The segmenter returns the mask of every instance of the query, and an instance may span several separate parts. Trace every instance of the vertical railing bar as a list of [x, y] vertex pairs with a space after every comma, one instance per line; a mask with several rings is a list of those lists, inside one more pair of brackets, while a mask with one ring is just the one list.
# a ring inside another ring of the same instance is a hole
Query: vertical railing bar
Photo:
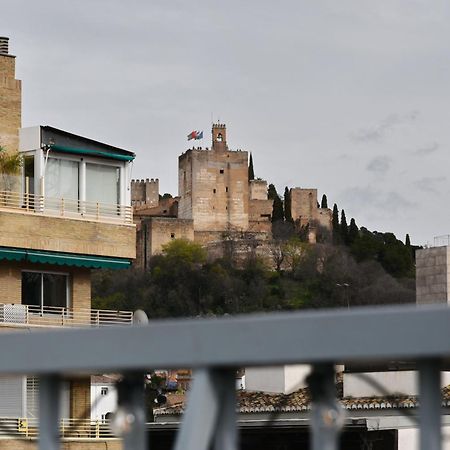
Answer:
[[441, 365], [439, 360], [435, 359], [427, 359], [419, 362], [419, 385], [420, 443], [420, 450], [442, 450], [441, 424], [441, 410], [442, 406], [441, 389]]
[[220, 389], [219, 395], [220, 407], [220, 411], [215, 433], [213, 450], [238, 450], [238, 436], [236, 410], [236, 370], [230, 369], [217, 370], [215, 385], [216, 389]]
[[54, 375], [46, 375], [40, 377], [39, 394], [39, 450], [59, 450], [60, 437], [59, 422], [60, 388], [60, 381], [58, 376]]

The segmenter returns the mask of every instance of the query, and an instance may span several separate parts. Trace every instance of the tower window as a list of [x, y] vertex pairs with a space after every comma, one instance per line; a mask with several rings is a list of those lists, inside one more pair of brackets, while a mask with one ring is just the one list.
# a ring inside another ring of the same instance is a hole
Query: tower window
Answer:
[[223, 137], [221, 133], [218, 133], [217, 137], [217, 141], [220, 142], [224, 141], [223, 140]]
[[214, 187], [213, 191], [214, 195], [216, 193], [216, 189]]
[[171, 238], [174, 239], [175, 237], [175, 233], [171, 233]]
[[228, 187], [226, 187], [226, 192], [228, 192]]
[[220, 169], [220, 174], [223, 174], [224, 173], [224, 169]]

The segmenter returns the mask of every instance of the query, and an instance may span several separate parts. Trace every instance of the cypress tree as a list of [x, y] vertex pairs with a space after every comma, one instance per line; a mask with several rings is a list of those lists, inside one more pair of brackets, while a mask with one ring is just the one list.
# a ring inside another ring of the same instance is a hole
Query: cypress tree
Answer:
[[327, 200], [327, 196], [324, 194], [323, 194], [321, 202], [321, 208], [328, 208]]
[[289, 222], [293, 222], [293, 220], [291, 212], [291, 196], [290, 191], [288, 187], [285, 187], [284, 196], [284, 216], [286, 221]]
[[333, 241], [336, 245], [339, 241], [339, 235], [340, 231], [339, 222], [339, 213], [338, 209], [337, 204], [334, 204], [333, 208], [332, 219], [332, 227]]
[[270, 184], [268, 190], [268, 198], [273, 200], [272, 222], [283, 221], [284, 221], [284, 216], [283, 203], [276, 190], [275, 186], [272, 184]]
[[406, 246], [410, 246], [411, 245], [410, 240], [410, 238], [409, 234], [406, 234], [405, 243]]
[[350, 222], [348, 233], [348, 243], [351, 244], [355, 241], [358, 236], [359, 231], [354, 218], [352, 218]]
[[348, 242], [348, 227], [347, 223], [344, 208], [341, 212], [340, 232], [340, 233], [343, 243], [347, 244]]
[[254, 180], [255, 177], [254, 174], [253, 162], [252, 153], [250, 153], [250, 156], [248, 170], [248, 177], [249, 181]]

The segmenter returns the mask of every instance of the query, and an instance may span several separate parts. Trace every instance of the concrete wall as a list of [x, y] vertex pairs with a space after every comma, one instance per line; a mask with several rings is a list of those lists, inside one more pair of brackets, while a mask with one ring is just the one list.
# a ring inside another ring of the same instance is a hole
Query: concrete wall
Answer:
[[179, 157], [179, 194], [180, 198], [178, 213], [179, 218], [188, 219], [193, 219], [195, 231], [220, 231], [229, 229], [248, 230], [248, 209], [249, 195], [248, 172], [248, 152], [231, 151], [196, 150], [189, 150]]
[[[419, 394], [417, 376], [417, 372], [413, 371], [390, 371], [386, 372], [372, 372], [359, 374], [349, 373], [344, 373], [343, 378], [343, 387], [344, 397], [379, 397], [385, 395], [361, 377], [366, 377], [374, 380], [377, 384], [381, 385], [383, 389], [391, 394], [396, 394], [416, 396]], [[450, 384], [450, 372], [442, 372], [442, 379], [441, 383], [442, 387], [446, 386]]]
[[135, 258], [136, 250], [136, 231], [134, 225], [128, 225], [112, 224], [65, 218], [43, 216], [30, 213], [0, 211], [0, 246], [73, 253], [92, 255], [128, 258]]
[[[398, 430], [398, 446], [397, 450], [420, 450], [420, 436], [418, 428], [405, 428]], [[442, 429], [442, 450], [450, 450], [450, 427], [444, 426]]]
[[245, 375], [246, 390], [253, 391], [261, 391], [271, 393], [281, 393], [288, 394], [302, 388], [306, 387], [306, 378], [309, 374], [311, 369], [310, 365], [286, 365], [280, 366], [258, 367], [246, 368]]
[[449, 263], [449, 257], [450, 247], [446, 246], [438, 247], [416, 250], [416, 300], [418, 304], [443, 303], [449, 303], [449, 283], [450, 279], [449, 274], [450, 270]]
[[21, 126], [21, 82], [15, 79], [15, 57], [8, 55], [0, 55], [0, 145], [4, 146], [9, 150], [15, 151], [18, 150], [18, 131]]
[[[102, 420], [102, 416], [104, 416], [109, 412], [115, 412], [117, 408], [118, 393], [116, 387], [113, 383], [91, 383], [91, 404], [92, 406], [90, 416], [91, 420]], [[107, 395], [102, 395], [101, 391], [105, 386], [108, 390]]]

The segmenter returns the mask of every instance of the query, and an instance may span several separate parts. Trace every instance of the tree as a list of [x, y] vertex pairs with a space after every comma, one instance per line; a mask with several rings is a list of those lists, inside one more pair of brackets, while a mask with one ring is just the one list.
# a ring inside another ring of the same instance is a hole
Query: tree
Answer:
[[336, 202], [333, 207], [332, 220], [332, 225], [333, 241], [336, 245], [340, 240], [339, 236], [340, 232], [339, 219], [339, 213], [338, 208]]
[[405, 243], [406, 246], [410, 246], [411, 245], [410, 240], [410, 238], [409, 234], [406, 234]]
[[350, 224], [348, 232], [348, 242], [350, 245], [353, 244], [358, 236], [358, 231], [359, 231], [354, 218], [352, 218], [350, 222]]
[[170, 242], [162, 246], [162, 253], [170, 260], [175, 260], [179, 262], [187, 263], [192, 264], [203, 264], [206, 260], [206, 252], [204, 248], [199, 244], [185, 239], [175, 239]]
[[323, 194], [321, 202], [321, 208], [328, 208], [327, 200], [327, 196], [324, 194]]
[[291, 196], [290, 191], [288, 187], [285, 187], [284, 196], [284, 216], [286, 221], [289, 222], [293, 222], [293, 220], [291, 212]]
[[0, 190], [10, 189], [11, 181], [11, 176], [18, 174], [23, 163], [23, 159], [21, 155], [17, 152], [8, 152], [4, 147], [0, 146], [0, 174], [2, 181], [3, 186], [0, 186]]
[[253, 161], [252, 155], [250, 152], [250, 156], [248, 170], [248, 177], [249, 181], [254, 180], [255, 176], [254, 174]]
[[274, 185], [270, 183], [268, 190], [268, 198], [273, 200], [272, 222], [282, 221], [284, 220], [284, 216], [283, 203], [278, 194]]
[[347, 244], [348, 242], [348, 227], [346, 219], [346, 217], [344, 209], [341, 212], [340, 232], [340, 233], [343, 243]]

